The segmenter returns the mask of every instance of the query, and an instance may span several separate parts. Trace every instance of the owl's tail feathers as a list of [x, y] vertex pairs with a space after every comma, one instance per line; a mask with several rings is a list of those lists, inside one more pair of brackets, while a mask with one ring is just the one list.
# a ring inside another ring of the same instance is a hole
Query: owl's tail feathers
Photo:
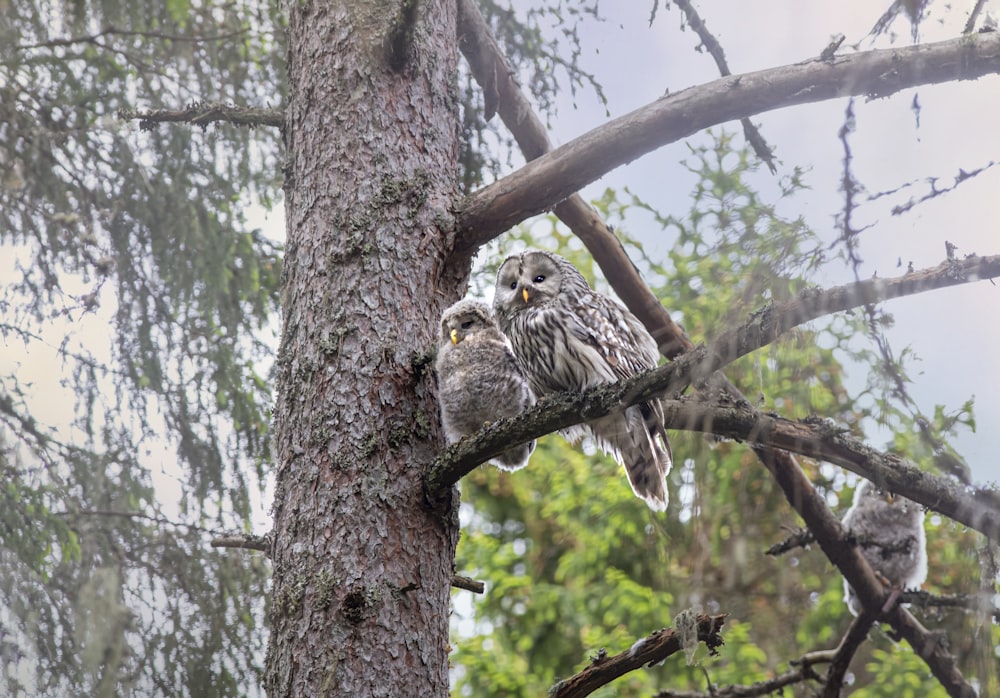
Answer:
[[662, 422], [662, 413], [652, 405], [644, 403], [626, 410], [627, 429], [619, 437], [617, 446], [621, 462], [625, 469], [632, 489], [653, 511], [663, 511], [667, 508], [668, 494], [666, 478], [672, 466], [672, 456]]
[[510, 448], [489, 461], [502, 470], [511, 472], [521, 469], [527, 465], [530, 456], [535, 448], [536, 442], [533, 440], [525, 444]]

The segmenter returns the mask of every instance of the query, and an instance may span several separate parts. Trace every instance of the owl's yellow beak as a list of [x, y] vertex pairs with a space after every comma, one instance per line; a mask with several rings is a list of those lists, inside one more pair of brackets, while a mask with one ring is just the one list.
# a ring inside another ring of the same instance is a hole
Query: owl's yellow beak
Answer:
[[450, 338], [453, 345], [457, 345], [458, 341], [459, 341], [458, 336], [457, 330], [453, 328], [450, 332]]
[[522, 296], [525, 303], [528, 303], [529, 299], [529, 293], [527, 288], [523, 288], [522, 291]]

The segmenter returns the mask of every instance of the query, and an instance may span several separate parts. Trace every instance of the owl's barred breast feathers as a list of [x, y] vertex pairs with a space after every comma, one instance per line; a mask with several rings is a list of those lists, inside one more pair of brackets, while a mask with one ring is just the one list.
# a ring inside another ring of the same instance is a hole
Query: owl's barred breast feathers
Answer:
[[[582, 275], [567, 259], [545, 251], [531, 250], [506, 258], [498, 273], [494, 303], [498, 323], [509, 339], [515, 356], [536, 395], [562, 391], [580, 391], [605, 382], [614, 382], [656, 366], [659, 355], [655, 342], [636, 317], [618, 303], [592, 290]], [[671, 466], [671, 455], [663, 424], [663, 410], [658, 400], [653, 400], [564, 431], [566, 438], [576, 441], [581, 436], [591, 436], [597, 445], [624, 465], [634, 492], [654, 510], [664, 510], [668, 501], [666, 476]]]

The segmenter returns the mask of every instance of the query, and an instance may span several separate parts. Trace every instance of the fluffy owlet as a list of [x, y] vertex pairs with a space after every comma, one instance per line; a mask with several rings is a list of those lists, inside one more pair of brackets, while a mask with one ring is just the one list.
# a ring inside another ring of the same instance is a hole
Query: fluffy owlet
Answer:
[[[924, 512], [921, 506], [908, 499], [878, 489], [870, 480], [862, 480], [855, 491], [852, 505], [843, 518], [843, 524], [858, 540], [862, 554], [877, 575], [892, 586], [903, 590], [919, 588], [927, 577], [926, 539], [923, 526]], [[845, 602], [852, 614], [859, 615], [862, 605], [845, 579]]]
[[[616, 302], [592, 290], [581, 273], [566, 259], [545, 251], [530, 250], [507, 258], [499, 269], [494, 300], [498, 323], [510, 340], [517, 359], [536, 396], [559, 391], [580, 391], [605, 382], [614, 382], [656, 366], [659, 356], [655, 341], [635, 316]], [[633, 491], [655, 511], [665, 510], [668, 497], [666, 478], [671, 466], [671, 454], [664, 429], [662, 406], [656, 400], [628, 407], [623, 413], [611, 415], [563, 431], [564, 436], [573, 442], [586, 435], [625, 467]]]
[[[511, 352], [508, 341], [498, 328], [488, 305], [474, 300], [461, 300], [445, 310], [442, 316], [436, 367], [442, 423], [447, 440], [451, 443], [477, 431], [486, 423], [517, 415], [535, 403], [535, 398]], [[524, 467], [535, 446], [535, 441], [510, 448], [490, 461], [502, 469], [512, 471]]]

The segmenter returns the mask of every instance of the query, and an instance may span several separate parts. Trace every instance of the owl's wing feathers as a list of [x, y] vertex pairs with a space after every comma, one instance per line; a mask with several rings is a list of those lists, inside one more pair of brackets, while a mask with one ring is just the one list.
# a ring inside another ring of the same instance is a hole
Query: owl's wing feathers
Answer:
[[613, 380], [619, 380], [655, 367], [658, 359], [657, 347], [649, 334], [634, 316], [612, 300], [591, 292], [574, 328], [579, 339], [599, 352], [608, 366], [609, 374], [613, 376]]
[[[583, 429], [594, 437], [598, 446], [624, 466], [633, 491], [654, 510], [663, 511], [667, 505], [666, 476], [672, 466], [672, 457], [664, 426], [664, 413], [658, 399], [629, 407], [620, 415], [613, 415], [593, 421]], [[602, 356], [607, 381], [620, 380], [655, 367], [659, 355], [654, 340], [636, 318], [612, 300], [595, 293], [590, 293], [573, 326], [575, 338]], [[579, 436], [579, 430], [573, 430], [566, 436]]]

